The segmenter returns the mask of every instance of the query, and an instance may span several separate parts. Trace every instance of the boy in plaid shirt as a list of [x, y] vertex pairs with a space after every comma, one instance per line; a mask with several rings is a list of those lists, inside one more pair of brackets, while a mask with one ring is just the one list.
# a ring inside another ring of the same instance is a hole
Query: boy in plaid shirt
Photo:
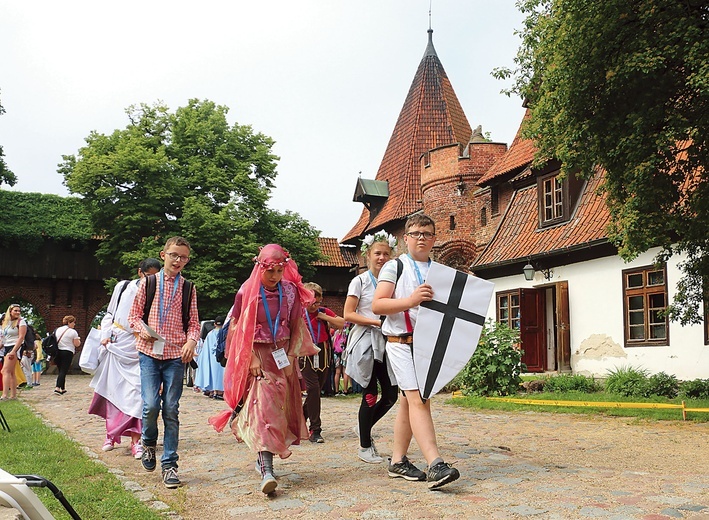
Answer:
[[154, 471], [156, 467], [156, 449], [158, 433], [157, 419], [162, 407], [164, 430], [164, 448], [161, 460], [163, 482], [168, 489], [182, 486], [177, 474], [179, 427], [179, 400], [182, 394], [184, 364], [192, 361], [199, 338], [199, 322], [196, 289], [183, 296], [191, 299], [189, 306], [189, 322], [186, 332], [183, 327], [182, 306], [184, 279], [180, 273], [190, 259], [190, 245], [183, 237], [173, 237], [168, 239], [160, 256], [165, 265], [156, 276], [154, 296], [147, 319], [147, 325], [165, 339], [164, 343], [151, 336], [145, 326], [143, 315], [146, 298], [147, 277], [142, 280], [130, 311], [129, 322], [137, 337], [136, 347], [139, 352], [143, 406], [141, 439], [144, 449], [141, 461], [145, 470]]

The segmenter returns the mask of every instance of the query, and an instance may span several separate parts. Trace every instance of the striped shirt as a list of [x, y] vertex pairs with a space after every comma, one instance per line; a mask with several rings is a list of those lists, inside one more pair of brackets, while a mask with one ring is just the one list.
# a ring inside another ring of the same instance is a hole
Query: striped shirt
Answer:
[[[182, 316], [182, 291], [185, 279], [180, 275], [178, 284], [175, 289], [176, 276], [170, 277], [162, 271], [156, 275], [156, 291], [149, 314], [147, 324], [161, 335], [166, 341], [162, 355], [155, 354], [152, 349], [153, 344], [140, 337], [139, 333], [144, 330], [142, 322], [144, 305], [146, 300], [146, 285], [145, 278], [141, 280], [129, 314], [129, 324], [137, 336], [136, 347], [138, 351], [155, 358], [165, 360], [179, 358], [182, 354], [181, 349], [188, 339], [193, 339], [197, 344], [199, 340], [199, 323], [196, 288], [193, 291], [193, 296], [190, 303], [190, 318], [187, 334], [183, 331]], [[163, 315], [162, 324], [160, 317], [160, 305], [161, 273], [163, 277], [162, 299]]]

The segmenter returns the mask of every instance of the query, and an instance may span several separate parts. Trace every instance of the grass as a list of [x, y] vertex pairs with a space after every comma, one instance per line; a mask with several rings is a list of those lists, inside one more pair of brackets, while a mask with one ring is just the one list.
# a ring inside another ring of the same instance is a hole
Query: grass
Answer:
[[[163, 517], [139, 501], [131, 492], [124, 489], [120, 481], [102, 465], [89, 458], [77, 443], [46, 425], [27, 407], [19, 401], [7, 401], [2, 403], [2, 411], [10, 426], [11, 432], [0, 429], [0, 467], [11, 474], [35, 474], [50, 480], [61, 490], [71, 505], [81, 517], [86, 519], [139, 520], [156, 520]], [[57, 520], [71, 519], [69, 515], [61, 504], [47, 488], [33, 488], [33, 490]]]
[[[632, 417], [641, 419], [656, 420], [682, 420], [681, 409], [610, 408], [547, 406], [526, 405], [504, 402], [491, 401], [483, 397], [465, 396], [448, 401], [453, 404], [468, 408], [511, 411], [530, 411], [548, 413], [565, 413], [595, 415]], [[568, 392], [521, 394], [513, 397], [524, 399], [559, 401], [606, 402], [651, 403], [662, 403], [681, 404], [682, 399], [668, 399], [660, 397], [650, 398], [628, 398], [601, 392], [591, 394], [572, 391]], [[709, 408], [709, 400], [685, 399], [686, 408]], [[709, 422], [709, 413], [687, 412], [687, 420], [699, 422]]]

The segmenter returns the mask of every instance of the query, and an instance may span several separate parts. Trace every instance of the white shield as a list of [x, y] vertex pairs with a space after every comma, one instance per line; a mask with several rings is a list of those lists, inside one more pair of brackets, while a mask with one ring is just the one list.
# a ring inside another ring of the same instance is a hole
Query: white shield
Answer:
[[413, 339], [413, 355], [415, 371], [421, 396], [424, 401], [434, 395], [457, 375], [471, 358], [477, 346], [494, 288], [493, 283], [456, 270], [438, 263], [432, 262], [425, 282], [432, 286], [434, 295], [432, 302], [422, 302], [417, 316]]

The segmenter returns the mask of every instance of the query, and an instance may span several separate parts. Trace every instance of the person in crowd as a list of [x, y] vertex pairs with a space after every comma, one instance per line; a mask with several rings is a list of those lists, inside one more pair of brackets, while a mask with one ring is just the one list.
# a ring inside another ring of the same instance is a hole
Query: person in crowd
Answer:
[[[399, 277], [397, 260], [388, 261], [381, 269], [372, 304], [372, 311], [376, 314], [388, 316], [382, 325], [382, 331], [387, 338], [386, 353], [390, 361], [399, 387], [403, 394], [394, 425], [394, 444], [388, 471], [389, 477], [402, 477], [408, 480], [427, 480], [429, 488], [436, 489], [459, 478], [459, 471], [443, 461], [438, 450], [429, 400], [422, 400], [413, 364], [413, 333], [420, 303], [433, 300], [433, 289], [425, 281], [431, 261], [429, 256], [435, 242], [435, 223], [429, 216], [420, 213], [412, 216], [406, 222], [404, 235], [408, 253], [400, 257], [403, 267]], [[413, 435], [428, 464], [427, 474], [423, 472], [410, 462], [406, 456]]]
[[43, 369], [44, 354], [42, 346], [41, 339], [35, 339], [35, 356], [33, 360], [31, 369], [32, 373], [31, 386], [40, 386], [40, 382], [41, 376]]
[[332, 329], [331, 334], [333, 346], [334, 385], [336, 396], [342, 396], [350, 393], [350, 379], [345, 370], [346, 360], [344, 354], [347, 338], [351, 324], [346, 322], [342, 329]]
[[322, 306], [323, 292], [321, 286], [313, 282], [309, 282], [303, 285], [314, 293], [316, 299], [306, 309], [305, 320], [314, 343], [320, 348], [320, 352], [316, 355], [302, 357], [300, 361], [300, 369], [306, 385], [307, 396], [303, 405], [303, 412], [309, 423], [310, 441], [314, 443], [323, 443], [321, 416], [321, 391], [326, 383], [332, 350], [332, 345], [329, 328], [343, 329], [345, 320], [330, 309]]
[[[348, 336], [346, 351], [347, 355], [346, 373], [364, 388], [358, 415], [358, 425], [356, 429], [359, 437], [358, 457], [366, 463], [380, 463], [384, 460], [379, 454], [373, 442], [371, 434], [372, 428], [396, 403], [398, 391], [393, 373], [386, 354], [386, 341], [381, 331], [381, 321], [378, 315], [374, 314], [371, 307], [381, 268], [388, 262], [397, 243], [396, 238], [383, 231], [364, 237], [361, 249], [369, 270], [353, 278], [349, 285], [344, 310], [344, 318], [354, 325]], [[381, 399], [377, 399], [381, 388]]]
[[0, 349], [0, 356], [3, 362], [1, 371], [3, 384], [1, 400], [13, 399], [17, 399], [17, 389], [18, 383], [16, 375], [16, 367], [18, 360], [19, 352], [24, 340], [27, 329], [27, 325], [25, 321], [21, 316], [21, 309], [19, 304], [10, 304], [5, 313], [1, 324], [2, 330], [2, 339], [3, 343]]
[[201, 350], [197, 359], [197, 367], [194, 383], [195, 387], [199, 387], [205, 394], [214, 399], [223, 400], [224, 386], [224, 369], [216, 358], [217, 336], [224, 323], [224, 316], [219, 316], [214, 319], [214, 329], [209, 332], [204, 340]]
[[103, 348], [99, 356], [99, 363], [90, 385], [95, 391], [87, 413], [105, 418], [106, 434], [102, 448], [103, 452], [113, 450], [116, 444], [120, 444], [122, 436], [131, 437], [130, 451], [133, 457], [140, 460], [143, 450], [140, 440], [142, 428], [142, 404], [139, 361], [135, 335], [128, 322], [128, 316], [141, 279], [145, 276], [157, 273], [161, 267], [159, 260], [151, 257], [140, 262], [137, 271], [138, 279], [120, 281], [114, 288], [106, 313], [102, 319], [100, 330], [100, 344]]
[[296, 362], [299, 357], [317, 353], [303, 318], [303, 309], [313, 301], [313, 294], [303, 286], [296, 264], [279, 244], [270, 244], [263, 247], [255, 259], [255, 265], [249, 278], [238, 291], [229, 318], [230, 327], [226, 344], [225, 401], [231, 408], [210, 419], [210, 423], [220, 432], [229, 422], [232, 433], [258, 455], [257, 464], [262, 478], [260, 488], [264, 494], [275, 492], [277, 482], [273, 473], [273, 454], [285, 459], [291, 455], [290, 446], [299, 444], [302, 439], [308, 438], [308, 432], [301, 408], [301, 394]]
[[25, 349], [22, 356], [20, 363], [27, 382], [27, 387], [32, 387], [32, 364], [34, 360], [35, 354], [34, 349]]
[[[158, 437], [158, 414], [162, 415], [164, 427], [163, 448], [161, 463], [163, 485], [170, 490], [183, 485], [178, 476], [179, 412], [179, 401], [182, 395], [183, 385], [184, 364], [193, 360], [200, 330], [196, 290], [193, 284], [182, 277], [181, 272], [190, 259], [191, 250], [189, 242], [182, 237], [170, 237], [159, 255], [165, 266], [154, 276], [146, 276], [140, 283], [129, 314], [128, 324], [137, 335], [136, 347], [138, 351], [141, 380], [141, 395], [143, 400], [141, 441], [143, 448], [141, 463], [146, 471], [151, 472], [156, 469], [156, 449]], [[148, 284], [153, 290], [150, 295], [152, 301], [146, 306]], [[187, 299], [186, 310], [188, 317], [183, 314], [183, 299]]]
[[75, 329], [76, 323], [76, 318], [72, 315], [66, 315], [61, 322], [64, 324], [55, 331], [58, 347], [55, 363], [58, 369], [58, 374], [55, 387], [54, 394], [59, 395], [63, 395], [67, 392], [65, 388], [66, 378], [68, 373], [77, 348], [82, 344], [78, 333]]

